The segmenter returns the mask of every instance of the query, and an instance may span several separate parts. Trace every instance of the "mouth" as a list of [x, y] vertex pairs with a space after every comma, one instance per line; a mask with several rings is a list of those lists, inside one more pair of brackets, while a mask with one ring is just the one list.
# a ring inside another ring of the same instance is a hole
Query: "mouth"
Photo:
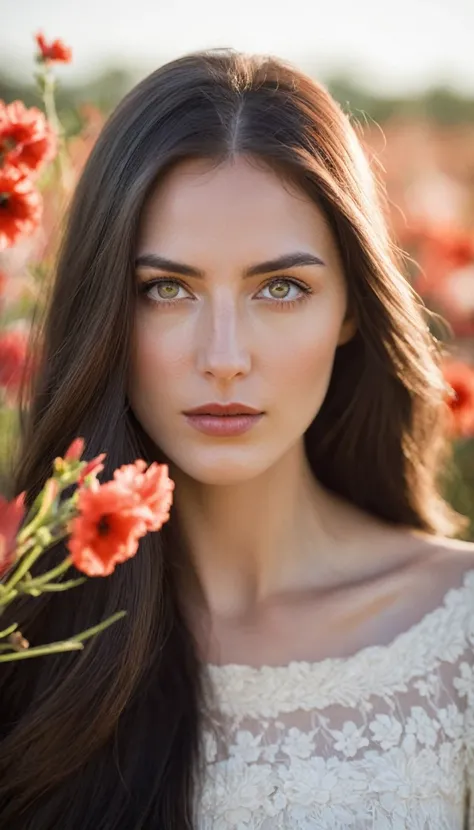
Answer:
[[208, 403], [183, 413], [187, 416], [193, 416], [204, 415], [222, 417], [230, 417], [246, 415], [263, 415], [262, 411], [244, 404], [238, 403], [221, 404], [219, 403]]
[[235, 403], [225, 405], [213, 403], [201, 406], [183, 413], [189, 424], [202, 433], [217, 437], [231, 437], [240, 435], [247, 432], [260, 421], [265, 413], [247, 405]]

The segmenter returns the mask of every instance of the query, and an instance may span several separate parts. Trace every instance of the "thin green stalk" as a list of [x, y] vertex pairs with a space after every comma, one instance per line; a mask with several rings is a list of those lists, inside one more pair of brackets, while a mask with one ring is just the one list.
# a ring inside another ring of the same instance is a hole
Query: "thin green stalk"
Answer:
[[38, 596], [45, 592], [61, 592], [78, 586], [82, 584], [86, 581], [86, 578], [80, 578], [73, 580], [69, 580], [64, 582], [43, 584], [38, 588], [34, 587], [31, 583], [24, 583], [20, 585], [19, 592], [33, 596]]
[[15, 623], [10, 626], [2, 631], [0, 631], [0, 639], [4, 638], [8, 636], [12, 633], [18, 628], [18, 625], [19, 624]]
[[[71, 559], [68, 557], [54, 568], [37, 577], [32, 578], [27, 585], [36, 588], [51, 581], [66, 572], [71, 566]], [[54, 542], [55, 544], [58, 540], [56, 538]]]
[[12, 652], [7, 654], [0, 654], [0, 663], [14, 661], [48, 654], [64, 652], [78, 651], [83, 649], [82, 643], [73, 641], [64, 641], [41, 646], [25, 649], [21, 651]]
[[95, 626], [85, 630], [69, 640], [52, 643], [46, 645], [29, 648], [16, 652], [12, 652], [4, 655], [0, 654], [0, 663], [24, 659], [31, 657], [67, 651], [82, 650], [83, 648], [82, 642], [94, 636], [125, 616], [127, 611], [121, 611], [116, 613], [104, 621]]
[[0, 596], [0, 606], [10, 601], [10, 597], [8, 595], [11, 590], [30, 569], [31, 567], [41, 554], [43, 551], [42, 545], [36, 545], [26, 557], [21, 561], [11, 577], [3, 586], [5, 590], [3, 596]]
[[22, 528], [17, 537], [17, 542], [21, 544], [29, 539], [41, 526], [43, 521], [51, 510], [52, 506], [60, 491], [57, 482], [51, 478], [47, 480], [42, 498], [38, 511], [27, 525]]
[[58, 138], [58, 153], [55, 161], [57, 165], [61, 182], [65, 191], [67, 192], [70, 178], [68, 169], [65, 137], [65, 133], [57, 112], [54, 93], [55, 89], [55, 80], [47, 68], [43, 74], [43, 99], [46, 113], [48, 120], [55, 130]]
[[117, 612], [106, 620], [100, 623], [95, 626], [84, 631], [79, 634], [74, 636], [73, 641], [83, 641], [92, 637], [96, 634], [108, 627], [120, 619], [127, 615], [127, 611], [121, 611]]

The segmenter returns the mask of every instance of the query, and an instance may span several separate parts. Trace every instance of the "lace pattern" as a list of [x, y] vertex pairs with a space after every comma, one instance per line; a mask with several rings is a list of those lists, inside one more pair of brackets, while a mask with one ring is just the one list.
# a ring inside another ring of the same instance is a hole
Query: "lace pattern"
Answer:
[[[294, 662], [284, 667], [208, 666], [219, 708], [211, 713], [204, 732], [207, 774], [200, 804], [199, 830], [341, 830], [345, 828], [363, 830], [464, 830], [466, 802], [474, 769], [474, 651], [474, 571], [466, 573], [462, 587], [448, 591], [442, 605], [388, 645], [368, 647], [349, 658], [323, 660], [316, 663]], [[469, 826], [474, 828], [474, 813]]]

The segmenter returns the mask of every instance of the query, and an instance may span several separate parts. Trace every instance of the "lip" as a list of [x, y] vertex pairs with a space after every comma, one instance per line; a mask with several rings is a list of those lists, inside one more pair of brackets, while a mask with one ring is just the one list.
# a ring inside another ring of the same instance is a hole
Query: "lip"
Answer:
[[263, 416], [263, 412], [243, 404], [233, 403], [224, 405], [216, 403], [201, 406], [183, 413], [189, 424], [199, 431], [210, 436], [223, 437], [237, 436], [248, 432]]
[[227, 404], [215, 403], [208, 403], [184, 412], [186, 416], [204, 415], [221, 416], [255, 415], [262, 415], [263, 412], [254, 408], [241, 403], [231, 403]]

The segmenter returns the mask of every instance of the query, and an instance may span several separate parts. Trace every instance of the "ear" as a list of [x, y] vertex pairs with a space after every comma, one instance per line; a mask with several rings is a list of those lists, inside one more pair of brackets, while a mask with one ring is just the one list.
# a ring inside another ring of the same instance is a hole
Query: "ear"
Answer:
[[356, 321], [354, 316], [348, 313], [343, 321], [339, 335], [338, 342], [338, 346], [343, 345], [350, 341], [353, 338], [357, 331], [357, 326]]

